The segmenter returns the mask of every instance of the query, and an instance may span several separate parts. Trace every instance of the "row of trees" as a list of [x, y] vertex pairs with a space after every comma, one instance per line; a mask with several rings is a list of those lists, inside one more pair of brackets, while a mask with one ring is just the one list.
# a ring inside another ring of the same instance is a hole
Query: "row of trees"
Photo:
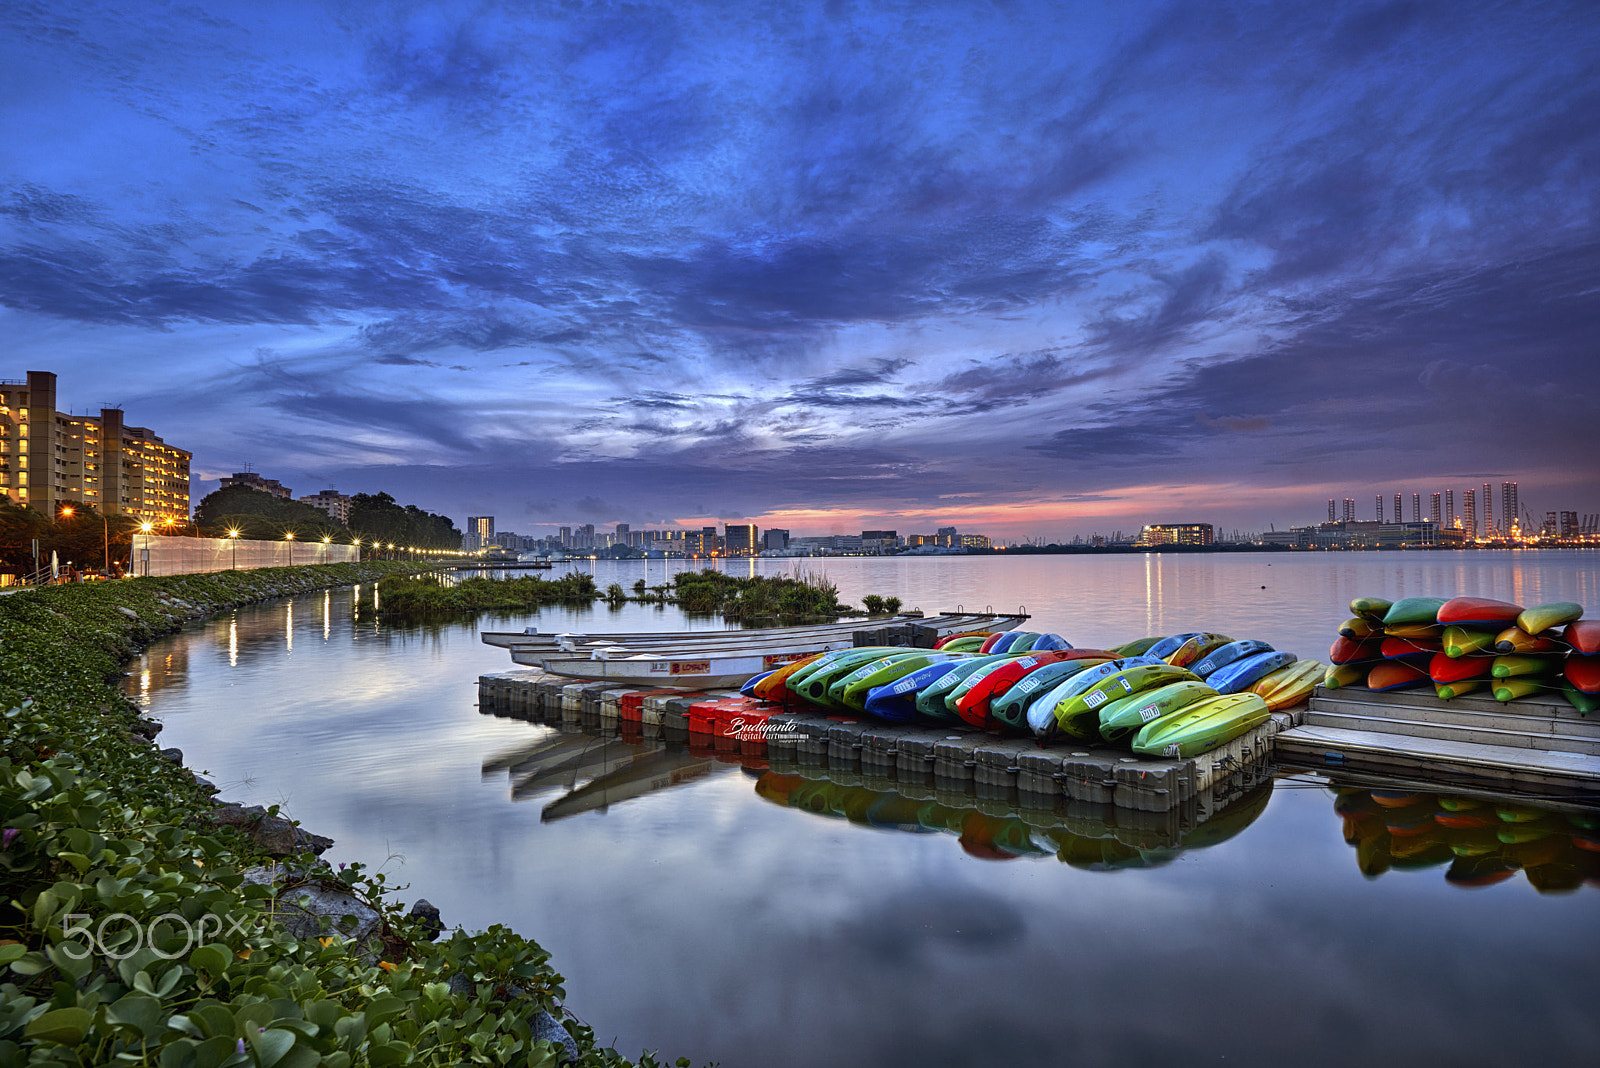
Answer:
[[[186, 536], [223, 537], [236, 530], [245, 539], [280, 540], [290, 533], [298, 540], [316, 541], [326, 537], [347, 543], [357, 539], [426, 550], [459, 550], [463, 537], [447, 517], [430, 513], [411, 505], [401, 506], [387, 493], [353, 495], [349, 526], [339, 525], [318, 509], [240, 485], [212, 492], [199, 503], [194, 521], [155, 526], [153, 533]], [[52, 551], [63, 568], [70, 562], [78, 571], [116, 569], [128, 560], [140, 521], [128, 516], [103, 516], [92, 505], [71, 504], [51, 515], [0, 497], [0, 572], [23, 576], [50, 564]]]
[[459, 550], [463, 536], [448, 517], [427, 512], [414, 505], [401, 505], [388, 493], [352, 495], [349, 525], [341, 525], [320, 510], [301, 502], [281, 498], [244, 486], [229, 486], [205, 496], [196, 509], [196, 521], [201, 529], [214, 536], [238, 529], [244, 538], [273, 540], [292, 532], [298, 539], [317, 540], [328, 535], [338, 541], [371, 540], [428, 550]]

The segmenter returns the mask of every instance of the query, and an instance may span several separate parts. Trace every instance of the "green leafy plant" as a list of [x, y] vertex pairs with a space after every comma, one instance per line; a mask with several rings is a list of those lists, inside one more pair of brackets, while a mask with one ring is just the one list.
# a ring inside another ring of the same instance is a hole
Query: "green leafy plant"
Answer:
[[[318, 588], [377, 580], [407, 565], [370, 563], [275, 569], [58, 587], [0, 597], [0, 962], [0, 1065], [134, 1063], [180, 1068], [507, 1064], [554, 1067], [559, 1051], [532, 1031], [541, 1011], [562, 1018], [563, 981], [539, 945], [501, 926], [474, 934], [458, 930], [437, 941], [401, 911], [382, 875], [355, 863], [337, 872], [308, 855], [280, 862], [263, 855], [248, 837], [207, 820], [213, 804], [188, 772], [166, 761], [138, 734], [136, 709], [113, 686], [127, 657], [189, 616]], [[349, 941], [336, 926], [298, 938], [282, 923], [287, 905], [304, 893], [346, 892], [378, 914], [376, 933], [365, 941]], [[587, 1067], [629, 1064], [617, 1051], [598, 1047], [591, 1030], [568, 1018], [564, 1024]], [[659, 1064], [648, 1052], [636, 1063]]]

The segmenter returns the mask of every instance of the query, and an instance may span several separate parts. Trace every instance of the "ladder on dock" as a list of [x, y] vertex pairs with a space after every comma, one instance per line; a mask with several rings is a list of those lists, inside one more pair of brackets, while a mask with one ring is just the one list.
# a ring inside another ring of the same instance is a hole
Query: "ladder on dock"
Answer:
[[1445, 702], [1426, 689], [1379, 692], [1358, 688], [1317, 688], [1298, 726], [1275, 736], [1275, 759], [1282, 765], [1324, 770], [1346, 769], [1387, 775], [1421, 784], [1487, 789], [1533, 796], [1600, 796], [1600, 716], [1584, 716], [1560, 697], [1526, 698], [1503, 704], [1487, 696], [1469, 695]]

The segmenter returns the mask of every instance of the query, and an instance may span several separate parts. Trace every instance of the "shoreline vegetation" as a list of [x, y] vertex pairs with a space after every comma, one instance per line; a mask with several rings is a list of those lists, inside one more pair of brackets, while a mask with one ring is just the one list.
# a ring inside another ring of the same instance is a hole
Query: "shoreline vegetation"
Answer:
[[[0, 830], [0, 1065], [140, 1063], [180, 1068], [481, 1064], [619, 1066], [635, 1063], [596, 1043], [593, 1031], [564, 1011], [562, 980], [539, 945], [499, 925], [482, 932], [446, 931], [422, 901], [406, 913], [384, 876], [357, 862], [332, 868], [314, 858], [328, 844], [269, 811], [222, 804], [214, 788], [181, 765], [181, 754], [152, 742], [160, 728], [117, 688], [127, 661], [154, 640], [196, 619], [259, 601], [417, 572], [414, 563], [368, 562], [53, 586], [0, 597]], [[663, 1062], [644, 1052], [636, 1064], [656, 1068]]]
[[865, 611], [839, 603], [837, 587], [821, 573], [802, 571], [793, 576], [735, 577], [714, 570], [679, 572], [670, 584], [650, 586], [642, 578], [633, 584], [631, 593], [615, 582], [602, 592], [589, 574], [573, 572], [554, 580], [531, 575], [505, 579], [471, 577], [450, 585], [435, 575], [396, 574], [383, 579], [377, 588], [380, 613], [390, 619], [427, 620], [490, 611], [523, 611], [550, 604], [588, 605], [601, 600], [613, 605], [635, 603], [677, 606], [689, 614], [720, 615], [727, 620], [759, 625], [764, 622], [801, 622], [850, 615], [893, 613], [900, 611], [900, 600], [869, 595], [863, 599]]

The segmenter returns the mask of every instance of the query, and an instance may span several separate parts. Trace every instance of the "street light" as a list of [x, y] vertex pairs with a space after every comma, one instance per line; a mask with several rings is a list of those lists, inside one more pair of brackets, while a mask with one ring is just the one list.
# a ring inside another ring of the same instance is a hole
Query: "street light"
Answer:
[[294, 531], [287, 531], [284, 536], [285, 540], [289, 543], [289, 565], [294, 567]]
[[227, 531], [226, 537], [231, 541], [232, 555], [232, 565], [233, 569], [237, 570], [237, 540], [241, 533], [239, 529], [231, 529]]

